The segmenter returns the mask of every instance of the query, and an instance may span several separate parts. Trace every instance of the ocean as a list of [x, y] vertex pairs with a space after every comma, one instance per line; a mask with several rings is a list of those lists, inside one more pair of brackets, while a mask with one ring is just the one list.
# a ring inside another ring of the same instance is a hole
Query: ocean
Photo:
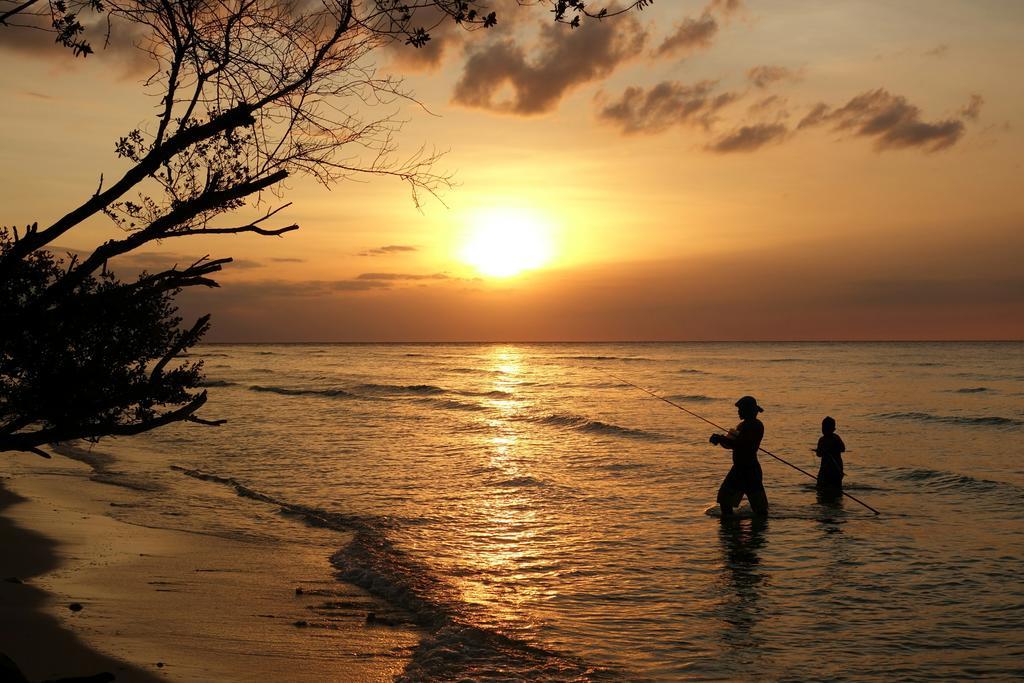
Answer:
[[[282, 539], [329, 559], [332, 570], [321, 581], [353, 584], [375, 597], [384, 625], [414, 624], [420, 633], [403, 680], [661, 681], [727, 679], [886, 681], [1024, 677], [1024, 343], [553, 343], [549, 344], [480, 344], [202, 345], [187, 360], [204, 360], [210, 399], [201, 415], [229, 420], [221, 428], [182, 423], [144, 436], [101, 443], [94, 451], [95, 478], [147, 490], [146, 505], [111, 511], [131, 521], [236, 537], [278, 548]], [[643, 386], [726, 428], [737, 424], [735, 399], [753, 394], [764, 408], [765, 449], [814, 474], [821, 418], [831, 414], [846, 445], [846, 491], [881, 511], [877, 516], [852, 500], [819, 501], [812, 479], [764, 454], [760, 457], [771, 510], [769, 519], [721, 521], [707, 514], [730, 463], [730, 452], [709, 445], [710, 426], [615, 379]], [[310, 616], [308, 632], [354, 615], [326, 607]]]

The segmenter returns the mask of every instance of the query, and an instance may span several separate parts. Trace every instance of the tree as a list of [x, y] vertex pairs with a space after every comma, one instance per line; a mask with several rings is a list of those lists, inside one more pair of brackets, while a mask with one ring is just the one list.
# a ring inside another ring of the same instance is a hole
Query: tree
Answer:
[[[392, 176], [409, 184], [414, 202], [449, 185], [449, 177], [432, 171], [437, 155], [421, 150], [404, 159], [397, 158], [394, 137], [400, 125], [388, 112], [376, 118], [368, 115], [395, 101], [415, 101], [397, 79], [379, 76], [367, 63], [370, 53], [395, 41], [422, 47], [440, 22], [453, 21], [469, 29], [492, 27], [498, 19], [484, 1], [323, 0], [317, 3], [264, 0], [141, 0], [134, 2], [41, 2], [31, 0], [9, 7], [0, 20], [11, 31], [13, 20], [46, 5], [57, 41], [84, 56], [90, 52], [76, 11], [86, 8], [105, 14], [114, 31], [123, 21], [144, 30], [143, 48], [155, 64], [145, 87], [160, 93], [157, 117], [116, 141], [115, 152], [129, 167], [118, 180], [105, 184], [47, 227], [4, 228], [0, 243], [0, 450], [28, 450], [44, 455], [39, 446], [66, 440], [138, 433], [180, 420], [218, 424], [195, 416], [208, 397], [198, 389], [202, 364], [176, 361], [208, 328], [208, 315], [182, 330], [172, 303], [183, 287], [218, 285], [212, 276], [232, 259], [208, 259], [123, 281], [108, 271], [107, 262], [155, 241], [205, 235], [251, 233], [280, 237], [298, 225], [267, 225], [290, 204], [277, 202], [284, 179], [296, 173], [311, 176], [326, 185], [363, 174]], [[51, 252], [55, 241], [101, 212], [124, 230], [124, 237], [108, 240], [86, 255], [62, 261]], [[586, 16], [598, 19], [650, 4], [642, 0], [615, 11], [591, 10], [574, 0], [518, 1], [550, 6], [555, 20], [576, 27]]]

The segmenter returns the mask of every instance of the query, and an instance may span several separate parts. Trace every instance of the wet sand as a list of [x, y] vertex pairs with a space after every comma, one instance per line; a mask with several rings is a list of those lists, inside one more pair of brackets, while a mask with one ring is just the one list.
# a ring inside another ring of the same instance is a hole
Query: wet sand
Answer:
[[0, 545], [4, 550], [0, 557], [0, 640], [3, 644], [3, 653], [12, 659], [30, 680], [87, 675], [109, 672], [123, 680], [150, 681], [159, 679], [143, 670], [92, 650], [72, 631], [65, 628], [53, 612], [62, 607], [71, 613], [66, 604], [62, 605], [36, 583], [37, 579], [57, 570], [61, 565], [57, 542], [35, 531], [15, 525], [7, 516], [12, 506], [23, 505], [29, 501], [8, 490], [0, 481]]
[[89, 467], [55, 456], [53, 463], [17, 464], [14, 475], [0, 481], [0, 580], [0, 597], [0, 650], [12, 658], [30, 680], [111, 672], [121, 681], [206, 680], [391, 680], [402, 671], [420, 636], [415, 630], [366, 624], [366, 616], [377, 604], [359, 589], [334, 581], [328, 558], [296, 547], [275, 547], [229, 538], [126, 523], [108, 515], [112, 509], [144, 504], [145, 493], [88, 480]]

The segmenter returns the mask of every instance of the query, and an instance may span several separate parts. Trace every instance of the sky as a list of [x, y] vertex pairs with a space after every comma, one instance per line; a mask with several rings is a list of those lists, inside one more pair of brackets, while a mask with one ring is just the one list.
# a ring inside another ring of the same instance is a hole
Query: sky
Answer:
[[[452, 27], [436, 32], [424, 50], [399, 45], [372, 55], [380, 72], [401, 76], [422, 106], [401, 107], [400, 151], [443, 150], [436, 169], [453, 175], [457, 185], [417, 207], [402, 182], [387, 178], [354, 179], [327, 188], [295, 175], [286, 182], [284, 219], [302, 228], [278, 239], [251, 235], [168, 240], [122, 260], [123, 273], [192, 261], [203, 255], [234, 257], [217, 290], [189, 290], [179, 299], [184, 317], [214, 314], [208, 341], [496, 341], [1024, 339], [1024, 89], [1023, 4], [1006, 0], [805, 1], [787, 0], [658, 1], [642, 12], [572, 28], [553, 24], [545, 9], [500, 1], [497, 28], [469, 33]], [[84, 60], [33, 36], [0, 31], [1, 157], [6, 171], [0, 193], [4, 224], [50, 223], [125, 168], [113, 152], [116, 139], [152, 117], [159, 98], [142, 84], [147, 64], [125, 39]], [[61, 237], [60, 249], [86, 251], [120, 232], [100, 217]]]

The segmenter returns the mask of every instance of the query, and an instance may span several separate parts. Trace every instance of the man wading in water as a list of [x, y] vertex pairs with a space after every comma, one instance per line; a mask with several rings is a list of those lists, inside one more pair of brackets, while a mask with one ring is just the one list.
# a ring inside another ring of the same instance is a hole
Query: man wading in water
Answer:
[[727, 435], [713, 434], [710, 438], [710, 443], [732, 450], [733, 464], [718, 492], [717, 501], [720, 506], [722, 519], [733, 515], [733, 508], [739, 505], [743, 496], [746, 495], [753, 511], [760, 516], [767, 516], [768, 504], [762, 481], [762, 471], [757, 458], [758, 449], [764, 434], [764, 424], [756, 417], [763, 410], [752, 396], [744, 396], [735, 403], [742, 422]]

